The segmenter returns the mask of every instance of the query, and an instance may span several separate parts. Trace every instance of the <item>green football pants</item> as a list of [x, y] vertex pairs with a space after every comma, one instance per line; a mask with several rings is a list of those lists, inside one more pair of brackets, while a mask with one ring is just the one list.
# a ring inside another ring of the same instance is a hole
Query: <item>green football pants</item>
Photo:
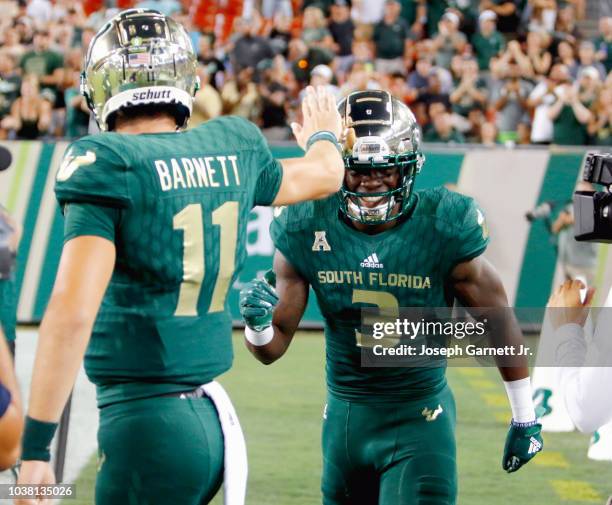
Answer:
[[323, 505], [455, 505], [457, 488], [455, 429], [456, 415], [453, 395], [447, 385], [440, 393], [417, 401], [399, 401], [393, 404], [385, 403], [362, 403], [343, 401], [329, 394], [324, 420], [322, 441], [323, 447], [323, 466], [322, 487]]
[[100, 410], [100, 426], [98, 434], [99, 451], [98, 470], [96, 484], [96, 505], [201, 505], [209, 503], [217, 492], [223, 480], [224, 457], [223, 436], [216, 409], [209, 398], [183, 399], [176, 397], [155, 397], [110, 405]]

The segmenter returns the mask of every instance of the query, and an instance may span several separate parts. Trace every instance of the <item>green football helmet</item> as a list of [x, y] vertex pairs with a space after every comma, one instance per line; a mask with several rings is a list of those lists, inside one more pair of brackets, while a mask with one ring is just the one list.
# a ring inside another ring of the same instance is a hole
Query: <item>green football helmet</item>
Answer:
[[[421, 151], [421, 132], [414, 115], [404, 103], [391, 96], [388, 92], [380, 90], [354, 92], [340, 102], [338, 108], [348, 133], [342, 141], [343, 147], [343, 157], [346, 170], [367, 173], [374, 171], [395, 168], [399, 171], [399, 183], [397, 187], [387, 191], [376, 193], [367, 193], [351, 191], [344, 183], [340, 193], [341, 200], [340, 205], [341, 211], [350, 219], [364, 224], [373, 225], [385, 223], [399, 218], [409, 210], [415, 178], [422, 168], [425, 158]], [[367, 200], [377, 199], [381, 202], [372, 208], [362, 204]]]
[[87, 52], [81, 80], [81, 90], [101, 130], [106, 132], [113, 123], [115, 114], [120, 110], [132, 107], [152, 104], [176, 106], [177, 127], [185, 127], [191, 114], [193, 98], [200, 84], [196, 75], [197, 59], [187, 32], [180, 24], [157, 11], [149, 9], [128, 9], [118, 14], [103, 26], [92, 40]]

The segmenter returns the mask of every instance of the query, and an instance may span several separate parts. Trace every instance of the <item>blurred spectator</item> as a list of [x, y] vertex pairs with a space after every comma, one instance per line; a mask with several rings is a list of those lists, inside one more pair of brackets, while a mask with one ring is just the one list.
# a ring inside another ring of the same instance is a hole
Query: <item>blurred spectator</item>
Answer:
[[530, 0], [526, 6], [525, 13], [529, 20], [527, 27], [528, 32], [536, 31], [537, 32], [552, 33], [554, 31], [557, 13], [556, 6], [556, 0]]
[[443, 15], [448, 8], [451, 7], [451, 3], [454, 3], [454, 0], [426, 0], [424, 3], [426, 7], [423, 15], [426, 19], [426, 31], [429, 38], [434, 37], [438, 29], [438, 24]]
[[576, 17], [576, 10], [574, 4], [567, 3], [560, 8], [557, 15], [554, 34], [555, 39], [562, 40], [566, 40], [574, 44], [583, 37], [578, 27]]
[[336, 66], [337, 70], [340, 74], [344, 74], [348, 71], [353, 60], [352, 48], [355, 26], [350, 17], [350, 10], [346, 0], [336, 0], [331, 7], [331, 16], [329, 26], [330, 32], [336, 45]]
[[271, 58], [274, 56], [270, 40], [257, 35], [261, 27], [261, 18], [257, 12], [253, 10], [251, 18], [237, 18], [235, 22], [235, 30], [237, 34], [231, 54], [232, 61], [235, 72], [239, 73], [247, 67], [255, 68], [260, 61]]
[[492, 10], [486, 10], [479, 15], [479, 31], [473, 36], [472, 44], [476, 53], [480, 71], [484, 71], [489, 70], [489, 64], [491, 59], [501, 53], [505, 46], [505, 41], [502, 35], [498, 32], [496, 26], [497, 20], [497, 16]]
[[458, 0], [451, 2], [453, 9], [459, 14], [461, 21], [460, 28], [463, 33], [465, 33], [469, 41], [476, 32], [478, 27], [479, 8], [480, 2], [479, 0]]
[[610, 72], [612, 69], [612, 17], [605, 17], [599, 20], [599, 35], [595, 40], [595, 47], [597, 51], [597, 59], [605, 66], [606, 72]]
[[588, 126], [588, 132], [592, 139], [592, 144], [602, 146], [612, 146], [612, 87], [607, 86], [603, 88], [598, 98], [594, 104], [592, 109], [594, 113], [592, 116]]
[[193, 128], [208, 120], [219, 116], [223, 111], [223, 104], [219, 93], [212, 84], [213, 74], [209, 73], [209, 67], [203, 66], [198, 66], [198, 75], [200, 78], [200, 88], [196, 93], [194, 99], [192, 115], [189, 122], [189, 128]]
[[406, 77], [403, 73], [397, 73], [390, 75], [387, 86], [391, 94], [395, 97], [401, 100], [406, 103], [411, 103], [413, 96], [411, 90], [407, 83]]
[[529, 145], [530, 143], [531, 130], [531, 126], [529, 122], [529, 118], [526, 118], [518, 124], [517, 129], [517, 134], [516, 145]]
[[437, 65], [444, 68], [449, 68], [452, 59], [454, 55], [463, 53], [467, 44], [467, 38], [465, 34], [459, 31], [460, 20], [456, 12], [448, 11], [442, 17], [438, 25], [438, 32], [433, 41], [433, 46], [436, 52], [436, 56], [435, 60]]
[[496, 125], [501, 135], [508, 140], [516, 140], [516, 136], [517, 128], [520, 122], [528, 118], [528, 109], [527, 100], [532, 90], [532, 84], [521, 77], [521, 70], [518, 64], [515, 60], [511, 60], [507, 66], [506, 76], [504, 80], [496, 84], [492, 94], [492, 101], [497, 112], [496, 121]]
[[414, 95], [414, 99], [418, 98], [420, 94], [425, 93], [429, 85], [429, 78], [432, 73], [432, 66], [431, 61], [427, 58], [420, 58], [415, 65], [415, 70], [411, 72], [408, 78], [408, 85], [413, 91]]
[[48, 30], [40, 30], [35, 33], [33, 41], [33, 49], [25, 53], [20, 64], [23, 74], [32, 74], [38, 77], [41, 89], [50, 93], [49, 97], [52, 102], [55, 101], [57, 93], [57, 77], [54, 72], [63, 67], [63, 59], [61, 55], [54, 51], [50, 50], [50, 36]]
[[472, 58], [466, 58], [462, 60], [461, 75], [461, 79], [450, 96], [450, 101], [453, 107], [453, 111], [463, 116], [468, 117], [471, 111], [475, 108], [479, 110], [487, 105], [487, 85], [484, 79], [480, 78], [478, 72], [478, 65], [476, 60]]
[[85, 25], [85, 17], [82, 11], [82, 7], [79, 3], [67, 9], [66, 13], [65, 22], [66, 26], [71, 27], [71, 32], [70, 47], [80, 47], [80, 46]]
[[486, 120], [483, 108], [480, 106], [475, 106], [470, 109], [467, 116], [469, 127], [465, 133], [466, 141], [470, 143], [478, 143], [481, 141], [482, 131], [482, 127]]
[[592, 41], [586, 40], [580, 43], [578, 54], [579, 58], [579, 64], [577, 70], [579, 75], [581, 70], [587, 67], [595, 67], [599, 73], [601, 81], [605, 80], [607, 73], [603, 64], [597, 61], [595, 47], [595, 45]]
[[290, 0], [263, 0], [261, 3], [261, 11], [264, 18], [269, 19], [275, 18], [279, 16], [286, 19], [287, 18], [291, 19], [293, 15], [293, 11], [292, 6]]
[[397, 0], [386, 0], [383, 19], [376, 26], [374, 30], [373, 39], [376, 51], [376, 70], [381, 73], [389, 74], [395, 72], [403, 72], [405, 69], [404, 59], [407, 55], [409, 50], [409, 28], [404, 19], [400, 18], [401, 6]]
[[22, 44], [20, 40], [20, 35], [16, 28], [10, 28], [5, 30], [3, 34], [2, 45], [2, 53], [8, 54], [13, 57], [16, 61], [20, 61], [22, 57], [25, 52], [25, 48]]
[[[21, 78], [16, 69], [15, 62], [12, 55], [0, 53], [0, 120], [10, 114], [11, 106], [20, 94]], [[7, 133], [3, 128], [0, 134], [0, 138], [6, 138]]]
[[[64, 93], [64, 100], [66, 108], [65, 127], [65, 135], [69, 138], [77, 138], [87, 134], [90, 116], [86, 101], [80, 92], [80, 70], [82, 58], [82, 52], [80, 48], [73, 48], [67, 53], [65, 61], [66, 65], [58, 74], [58, 87], [60, 91]], [[55, 126], [62, 130], [62, 123]]]
[[[311, 72], [310, 85], [314, 87], [319, 86], [323, 86], [334, 96], [338, 99], [340, 98], [340, 91], [338, 87], [332, 84], [334, 76], [332, 70], [329, 66], [321, 64], [316, 66]], [[305, 97], [305, 89], [300, 92], [300, 101]]]
[[230, 114], [244, 117], [254, 122], [258, 122], [260, 110], [260, 102], [256, 84], [253, 81], [254, 68], [246, 67], [239, 71], [235, 78], [227, 80], [221, 91], [221, 96], [223, 103], [223, 109], [225, 114]]
[[485, 146], [492, 147], [497, 144], [498, 132], [496, 127], [494, 123], [490, 122], [484, 122], [481, 128], [481, 137], [480, 142]]
[[553, 122], [553, 143], [560, 145], [582, 145], [586, 144], [588, 139], [586, 126], [592, 117], [592, 112], [580, 102], [577, 90], [572, 84], [563, 84], [558, 86], [554, 90], [556, 101], [550, 108], [548, 112], [549, 117]]
[[278, 141], [289, 140], [291, 137], [291, 131], [288, 125], [287, 116], [287, 106], [288, 90], [283, 86], [277, 82], [273, 82], [268, 85], [261, 86], [262, 103], [261, 122], [260, 126], [265, 137], [270, 141]]
[[352, 66], [346, 82], [341, 88], [341, 95], [346, 96], [351, 93], [357, 91], [362, 91], [370, 89], [380, 89], [380, 85], [374, 78], [373, 68], [371, 64], [359, 61], [355, 61]]
[[36, 26], [42, 26], [52, 20], [52, 6], [50, 0], [30, 0], [28, 3], [26, 12], [29, 17], [33, 20]]
[[433, 102], [444, 104], [445, 109], [450, 108], [450, 101], [449, 94], [443, 91], [439, 75], [436, 73], [431, 73], [428, 79], [428, 86], [420, 92], [417, 100], [421, 102], [427, 107]]
[[309, 48], [302, 39], [295, 38], [290, 41], [288, 58], [292, 72], [298, 82], [302, 85], [306, 85], [309, 81], [311, 69], [320, 64], [329, 64], [332, 60], [327, 53], [316, 48]]
[[22, 139], [31, 140], [40, 138], [49, 128], [51, 121], [51, 106], [49, 102], [40, 95], [38, 79], [35, 75], [26, 75], [23, 79], [21, 86], [21, 96], [16, 99], [11, 108], [10, 115], [1, 120], [0, 126], [4, 129], [13, 131], [17, 139]]
[[572, 78], [576, 78], [578, 73], [578, 63], [576, 58], [574, 46], [569, 42], [565, 41], [561, 41], [557, 47], [558, 58], [557, 59], [559, 62], [564, 64], [567, 68]]
[[401, 16], [410, 28], [412, 35], [417, 38], [424, 36], [425, 32], [425, 24], [427, 20], [427, 0], [400, 0], [401, 6]]
[[593, 103], [597, 100], [602, 84], [601, 80], [600, 80], [598, 71], [593, 67], [585, 67], [579, 72], [578, 87], [579, 100], [586, 106], [590, 108]]
[[385, 0], [352, 0], [352, 8], [351, 15], [357, 26], [361, 25], [370, 26], [374, 25], [381, 21], [383, 16]]
[[323, 12], [318, 6], [312, 5], [304, 9], [302, 38], [309, 48], [317, 48], [325, 53], [331, 58], [334, 53], [334, 42], [331, 34], [327, 27], [327, 23]]
[[207, 80], [209, 85], [216, 89], [220, 89], [223, 85], [224, 80], [225, 64], [215, 55], [213, 46], [214, 42], [214, 34], [204, 33], [199, 37], [199, 48], [198, 61], [202, 66], [206, 68]]
[[552, 62], [552, 56], [549, 49], [553, 39], [545, 32], [529, 32], [527, 36], [527, 56], [536, 75], [547, 75], [550, 69]]
[[[524, 4], [522, 0], [480, 0], [480, 11], [491, 11], [497, 16], [498, 22], [497, 27], [501, 33], [508, 34], [515, 34], [518, 30], [521, 17], [521, 11], [520, 7]], [[534, 2], [539, 2], [542, 0], [531, 0]]]
[[433, 123], [433, 128], [432, 128], [424, 134], [424, 141], [429, 142], [462, 143], [466, 142], [462, 134], [454, 129], [451, 116], [447, 112], [443, 112], [434, 116], [432, 121]]
[[548, 113], [551, 106], [555, 103], [556, 99], [554, 91], [557, 86], [564, 84], [569, 83], [571, 78], [569, 71], [566, 65], [559, 63], [552, 66], [548, 77], [538, 83], [531, 93], [528, 100], [528, 107], [534, 111], [533, 116], [531, 134], [531, 142], [535, 144], [549, 144], [553, 138], [553, 122]]
[[288, 48], [291, 37], [291, 29], [292, 17], [281, 12], [275, 14], [272, 22], [272, 26], [268, 36], [272, 45], [273, 51], [277, 54], [281, 54], [287, 58], [288, 52]]

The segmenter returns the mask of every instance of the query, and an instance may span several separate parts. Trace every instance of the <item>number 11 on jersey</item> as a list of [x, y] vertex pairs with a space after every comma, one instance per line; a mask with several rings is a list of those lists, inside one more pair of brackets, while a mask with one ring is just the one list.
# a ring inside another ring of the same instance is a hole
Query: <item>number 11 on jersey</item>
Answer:
[[[174, 230], [183, 230], [183, 280], [181, 284], [175, 316], [198, 316], [197, 306], [201, 288], [205, 278], [205, 251], [217, 246], [216, 243], [205, 244], [204, 224], [202, 213], [202, 205], [193, 203], [187, 206], [174, 216], [173, 223]], [[220, 226], [219, 257], [219, 269], [215, 282], [208, 313], [217, 312], [224, 310], [225, 301], [235, 266], [235, 253], [236, 245], [239, 203], [235, 201], [227, 201], [212, 212], [212, 226]]]

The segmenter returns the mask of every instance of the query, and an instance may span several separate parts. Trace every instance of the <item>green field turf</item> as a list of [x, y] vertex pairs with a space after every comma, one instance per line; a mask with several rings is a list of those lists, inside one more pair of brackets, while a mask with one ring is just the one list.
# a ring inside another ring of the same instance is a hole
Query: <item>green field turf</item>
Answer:
[[[236, 367], [221, 380], [233, 399], [246, 434], [250, 464], [249, 488], [246, 502], [250, 505], [315, 505], [320, 502], [319, 477], [321, 468], [320, 453], [320, 423], [324, 402], [324, 352], [322, 335], [318, 333], [299, 333], [284, 359], [267, 367], [256, 362], [245, 348], [239, 335], [235, 339]], [[597, 463], [586, 459], [589, 437], [581, 434], [545, 434], [545, 451], [517, 473], [509, 475], [502, 471], [500, 463], [509, 414], [504, 390], [496, 370], [491, 368], [450, 368], [448, 376], [456, 396], [458, 412], [458, 458], [460, 491], [458, 504], [463, 505], [531, 505], [604, 503], [608, 495], [612, 493], [612, 463]], [[93, 459], [82, 473], [77, 483], [78, 500], [65, 501], [65, 505], [92, 504], [95, 463]], [[222, 499], [219, 495], [213, 504], [222, 505]]]

